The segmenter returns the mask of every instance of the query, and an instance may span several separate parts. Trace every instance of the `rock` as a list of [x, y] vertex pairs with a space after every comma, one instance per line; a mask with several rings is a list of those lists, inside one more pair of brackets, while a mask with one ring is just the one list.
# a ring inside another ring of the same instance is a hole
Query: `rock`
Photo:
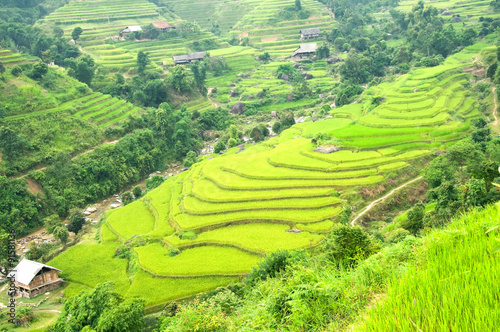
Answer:
[[117, 204], [111, 204], [110, 207], [114, 209], [119, 207], [121, 205]]
[[324, 153], [324, 154], [328, 154], [340, 151], [340, 150], [337, 146], [333, 145], [322, 145], [324, 146], [320, 146], [312, 150], [315, 152]]
[[239, 96], [239, 93], [234, 90], [230, 90], [229, 93], [230, 96], [233, 97]]
[[288, 93], [286, 97], [286, 98], [288, 102], [292, 102], [294, 100], [293, 95], [293, 93]]
[[316, 117], [312, 117], [312, 122], [314, 122], [318, 121], [318, 118]]
[[272, 111], [271, 114], [271, 115], [274, 119], [277, 115], [277, 112], [276, 111]]
[[414, 93], [419, 92], [419, 89], [414, 89], [413, 91]]
[[304, 76], [306, 80], [309, 80], [313, 78], [313, 75], [311, 74], [307, 74]]
[[440, 8], [439, 14], [442, 14], [450, 9], [447, 8], [442, 8], [441, 10]]
[[325, 94], [319, 94], [320, 99], [321, 98], [325, 98]]
[[475, 15], [469, 15], [471, 14], [467, 15], [466, 14], [466, 18], [470, 18], [474, 16]]
[[328, 57], [330, 58], [326, 58], [328, 59], [326, 60], [328, 64], [331, 64], [344, 61], [344, 59], [339, 57]]
[[261, 98], [265, 95], [264, 94], [261, 90], [260, 92], [258, 92], [256, 96], [259, 98]]
[[241, 102], [238, 102], [232, 106], [230, 112], [232, 114], [238, 114], [240, 115], [244, 113], [245, 105], [245, 104]]
[[235, 87], [237, 85], [233, 84], [229, 84], [229, 87]]
[[285, 80], [287, 83], [289, 80], [289, 76], [286, 74], [282, 74], [281, 77], [281, 79]]
[[245, 97], [248, 99], [254, 99], [255, 98], [254, 95], [250, 94]]
[[179, 173], [181, 173], [188, 170], [190, 168], [187, 167], [185, 167], [181, 169], [180, 168]]
[[463, 22], [463, 20], [459, 17], [453, 17], [454, 22], [457, 23]]
[[300, 233], [303, 231], [299, 229], [289, 229], [291, 230], [286, 230], [286, 232], [291, 233]]
[[244, 142], [243, 144], [237, 145], [236, 147], [241, 149], [242, 148], [246, 147], [245, 146]]

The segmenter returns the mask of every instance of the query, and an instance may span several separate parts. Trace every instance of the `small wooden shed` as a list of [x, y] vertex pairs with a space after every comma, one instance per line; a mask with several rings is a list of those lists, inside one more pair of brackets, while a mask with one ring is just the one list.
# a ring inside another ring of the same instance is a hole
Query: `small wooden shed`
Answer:
[[62, 271], [56, 268], [40, 263], [26, 259], [24, 259], [9, 273], [9, 278], [15, 280], [15, 285], [17, 290], [23, 297], [32, 298], [51, 290], [58, 288], [64, 280], [57, 275]]
[[316, 42], [311, 44], [302, 44], [298, 49], [293, 52], [292, 57], [297, 57], [301, 58], [305, 56], [306, 57], [312, 56], [316, 54], [317, 46]]
[[175, 64], [187, 64], [202, 60], [206, 54], [206, 52], [196, 52], [194, 53], [190, 53], [185, 55], [173, 56], [173, 61], [174, 59]]
[[310, 39], [317, 38], [319, 37], [321, 32], [319, 28], [309, 28], [307, 29], [302, 29], [300, 30], [301, 36], [301, 40], [305, 40]]
[[175, 28], [174, 26], [169, 23], [165, 21], [162, 22], [156, 22], [150, 23], [154, 26], [153, 27], [164, 32], [169, 31], [167, 30]]

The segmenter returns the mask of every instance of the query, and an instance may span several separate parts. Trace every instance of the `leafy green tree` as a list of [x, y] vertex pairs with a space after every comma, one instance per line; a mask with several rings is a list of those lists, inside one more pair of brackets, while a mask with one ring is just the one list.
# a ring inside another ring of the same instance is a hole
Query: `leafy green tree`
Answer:
[[329, 235], [324, 245], [324, 252], [335, 262], [342, 264], [353, 265], [359, 260], [370, 255], [373, 251], [373, 246], [369, 235], [358, 226], [352, 227], [343, 224], [339, 224], [331, 230]]
[[84, 30], [80, 27], [75, 27], [73, 31], [72, 32], [72, 38], [75, 42], [76, 44], [76, 42], [79, 38], [83, 31]]
[[302, 0], [295, 0], [295, 7], [297, 11], [298, 11], [302, 10], [301, 1]]
[[197, 157], [196, 152], [192, 151], [189, 151], [187, 154], [185, 160], [184, 158], [183, 166], [186, 167], [191, 167], [196, 161]]
[[140, 185], [136, 185], [133, 189], [133, 194], [136, 199], [141, 197], [142, 195], [142, 187], [141, 189]]
[[68, 230], [76, 234], [81, 230], [85, 222], [85, 218], [82, 212], [78, 210], [75, 210], [70, 216], [69, 221], [70, 219], [70, 222], [68, 226]]
[[22, 73], [22, 69], [18, 66], [16, 65], [11, 68], [11, 74], [17, 77], [21, 75]]
[[288, 129], [290, 127], [295, 124], [295, 119], [293, 113], [294, 112], [288, 111], [290, 112], [285, 112], [280, 116], [280, 120], [282, 128], [282, 130]]
[[146, 191], [149, 191], [161, 185], [164, 181], [163, 177], [159, 175], [154, 175], [151, 179], [147, 179], [146, 182]]
[[69, 233], [67, 228], [63, 225], [64, 226], [58, 226], [55, 228], [53, 233], [55, 238], [61, 242], [62, 244], [66, 244], [68, 240], [69, 236]]
[[77, 295], [68, 299], [65, 303], [61, 314], [54, 325], [48, 328], [48, 331], [55, 332], [78, 332], [82, 331], [123, 332], [139, 332], [144, 330], [144, 304], [142, 300], [136, 299], [129, 301], [124, 301], [121, 295], [112, 291], [113, 289], [113, 283], [107, 282], [96, 286], [96, 288], [90, 291], [82, 291]]
[[265, 63], [267, 63], [271, 60], [271, 56], [270, 55], [267, 51], [265, 52], [264, 53], [259, 55], [258, 58], [261, 61]]
[[205, 84], [207, 68], [207, 64], [204, 62], [200, 62], [198, 61], [196, 62], [190, 66], [190, 68], [194, 76], [194, 81], [198, 88], [201, 90], [205, 89]]
[[282, 131], [282, 125], [280, 121], [276, 121], [273, 125], [272, 127], [272, 131], [276, 134], [280, 134]]
[[64, 30], [61, 28], [57, 26], [55, 28], [54, 26], [53, 33], [56, 38], [62, 38], [64, 34]]
[[48, 71], [48, 65], [40, 61], [36, 63], [35, 63], [32, 68], [28, 76], [32, 78], [33, 79], [38, 80], [42, 78]]
[[424, 226], [425, 205], [421, 202], [419, 202], [408, 212], [406, 221], [402, 223], [402, 227], [407, 230], [414, 235], [417, 235], [418, 233]]
[[133, 195], [130, 191], [127, 191], [123, 193], [121, 198], [124, 205], [126, 205], [130, 203], [134, 200]]
[[48, 234], [53, 234], [55, 229], [60, 226], [64, 226], [59, 217], [57, 214], [52, 214], [44, 219], [44, 226]]
[[226, 145], [221, 141], [219, 141], [214, 147], [214, 153], [218, 153], [222, 152], [226, 150]]
[[233, 138], [230, 138], [228, 141], [228, 146], [231, 148], [237, 146], [238, 144], [237, 140]]
[[8, 127], [2, 126], [0, 128], [0, 148], [2, 152], [2, 158], [6, 161], [12, 161], [19, 156], [20, 156], [24, 149], [28, 144], [28, 143], [23, 137], [19, 135], [13, 130]]
[[0, 62], [0, 74], [3, 75], [5, 71], [5, 68], [2, 62]]
[[186, 91], [189, 87], [188, 74], [184, 66], [176, 65], [172, 70], [171, 74], [171, 78], [170, 78], [172, 86], [179, 92], [181, 92]]
[[144, 70], [145, 70], [149, 62], [149, 58], [148, 53], [144, 52], [141, 49], [137, 55], [137, 69], [138, 71], [141, 75], [144, 74]]
[[330, 55], [330, 50], [326, 43], [324, 43], [318, 48], [316, 53], [317, 59], [321, 59], [328, 58]]
[[86, 61], [79, 61], [77, 64], [77, 69], [75, 74], [75, 78], [76, 78], [81, 82], [87, 84], [89, 87], [93, 79], [95, 72], [95, 71], [94, 67], [89, 65], [90, 64]]

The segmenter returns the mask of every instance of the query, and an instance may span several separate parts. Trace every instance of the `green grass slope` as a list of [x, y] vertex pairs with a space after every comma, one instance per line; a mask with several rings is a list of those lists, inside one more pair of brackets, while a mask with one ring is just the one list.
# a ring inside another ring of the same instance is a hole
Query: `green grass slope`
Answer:
[[365, 323], [353, 330], [362, 331], [497, 331], [500, 318], [500, 304], [498, 300], [500, 271], [500, 256], [495, 251], [499, 244], [494, 232], [484, 234], [495, 225], [500, 225], [499, 204], [482, 211], [471, 213], [460, 218], [443, 230], [435, 230], [425, 238], [425, 250], [422, 254], [423, 262], [418, 266], [411, 267], [402, 277], [395, 280], [389, 285], [386, 295], [364, 318]]

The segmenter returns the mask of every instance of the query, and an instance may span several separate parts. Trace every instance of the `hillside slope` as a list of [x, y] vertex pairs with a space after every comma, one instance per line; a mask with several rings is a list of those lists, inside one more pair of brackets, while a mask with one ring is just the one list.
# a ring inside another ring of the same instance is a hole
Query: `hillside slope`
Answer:
[[[102, 259], [111, 265], [121, 261], [103, 252], [112, 248], [129, 248], [131, 264], [137, 264], [139, 271], [130, 275], [131, 285], [121, 288], [121, 294], [131, 296], [140, 290], [149, 306], [197, 292], [188, 288], [179, 293], [159, 292], [144, 285], [155, 280], [159, 287], [172, 287], [177, 281], [190, 286], [206, 279], [208, 288], [222, 284], [249, 271], [261, 255], [280, 249], [304, 248], [317, 244], [339, 219], [345, 205], [354, 205], [362, 188], [382, 191], [388, 186], [394, 186], [417, 173], [423, 162], [435, 152], [443, 149], [464, 136], [470, 127], [470, 120], [480, 115], [476, 102], [463, 87], [469, 77], [460, 71], [464, 60], [471, 59], [474, 52], [465, 50], [442, 66], [418, 70], [402, 76], [393, 83], [382, 84], [366, 91], [363, 104], [354, 104], [333, 110], [334, 119], [298, 124], [266, 142], [239, 150], [235, 147], [225, 156], [210, 158], [198, 163], [139, 200], [109, 214], [101, 230], [101, 244], [72, 247], [50, 263], [64, 270], [66, 279], [75, 283], [68, 292], [79, 283], [93, 288], [101, 271], [87, 269], [85, 274], [79, 272], [81, 268], [70, 263], [78, 256], [94, 260], [94, 253], [102, 252]], [[315, 146], [311, 139], [319, 134], [325, 143], [342, 147], [340, 152], [325, 154], [312, 151]], [[104, 280], [118, 280], [128, 275], [123, 266]], [[372, 104], [382, 96], [386, 98], [380, 105]]]

